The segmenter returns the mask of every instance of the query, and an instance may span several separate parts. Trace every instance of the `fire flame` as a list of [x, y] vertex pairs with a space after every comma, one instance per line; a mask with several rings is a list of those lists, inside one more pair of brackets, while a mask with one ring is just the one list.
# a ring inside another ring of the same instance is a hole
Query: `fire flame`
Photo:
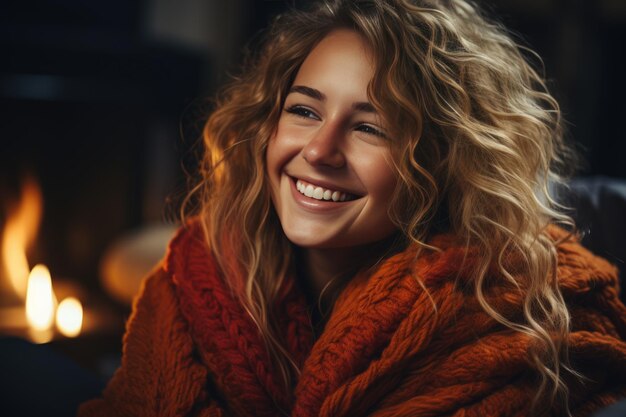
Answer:
[[68, 337], [75, 337], [80, 334], [83, 320], [83, 309], [80, 301], [73, 297], [68, 297], [60, 303], [57, 310], [56, 321], [57, 327], [62, 334]]
[[34, 242], [38, 231], [42, 213], [42, 196], [40, 188], [33, 178], [27, 177], [24, 182], [21, 193], [20, 201], [8, 212], [7, 221], [2, 235], [1, 250], [1, 263], [4, 267], [4, 272], [14, 291], [20, 298], [25, 299], [27, 290], [27, 281], [30, 269], [27, 259], [26, 252]]
[[26, 313], [27, 319], [32, 329], [36, 331], [44, 331], [50, 329], [54, 321], [55, 305], [55, 297], [52, 288], [51, 276], [48, 268], [41, 264], [35, 266], [32, 271], [28, 280], [26, 303]]
[[32, 177], [27, 177], [22, 186], [20, 199], [14, 206], [8, 207], [7, 220], [0, 241], [0, 267], [4, 267], [0, 274], [4, 274], [16, 295], [25, 300], [25, 313], [29, 328], [29, 338], [36, 343], [45, 343], [51, 340], [54, 334], [53, 326], [55, 322], [60, 333], [68, 337], [75, 337], [80, 334], [83, 322], [83, 309], [81, 303], [76, 298], [70, 297], [65, 299], [57, 306], [57, 300], [54, 293], [51, 276], [47, 266], [40, 264], [35, 266], [29, 274], [29, 266], [26, 253], [35, 241], [41, 220], [43, 206], [41, 189]]

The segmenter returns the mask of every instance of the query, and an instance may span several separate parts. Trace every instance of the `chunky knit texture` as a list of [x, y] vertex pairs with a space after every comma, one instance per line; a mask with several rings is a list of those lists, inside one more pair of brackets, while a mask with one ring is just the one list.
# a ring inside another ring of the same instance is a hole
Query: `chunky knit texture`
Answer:
[[[295, 390], [285, 393], [254, 324], [231, 292], [207, 250], [197, 225], [178, 233], [170, 245], [166, 259], [146, 281], [129, 320], [125, 337], [122, 364], [101, 397], [81, 405], [79, 416], [309, 416], [527, 416], [537, 384], [529, 362], [530, 337], [503, 327], [484, 313], [467, 282], [474, 255], [471, 249], [457, 245], [451, 236], [436, 236], [431, 244], [444, 250], [422, 254], [416, 264], [412, 249], [387, 259], [373, 274], [356, 276], [342, 292], [320, 337], [314, 342], [305, 299], [292, 280], [286, 283], [284, 299], [279, 302], [280, 329], [291, 354], [302, 370]], [[574, 320], [570, 346], [573, 366], [589, 378], [583, 383], [571, 380], [573, 415], [582, 416], [626, 396], [626, 307], [619, 301], [616, 269], [606, 261], [593, 255], [571, 238], [558, 246], [558, 279]], [[488, 300], [510, 318], [521, 317], [521, 297], [514, 291], [501, 287], [494, 278], [486, 293]], [[554, 226], [548, 231], [555, 240], [566, 235]], [[419, 275], [428, 292], [414, 278]], [[551, 415], [562, 415], [563, 410], [552, 410]]]

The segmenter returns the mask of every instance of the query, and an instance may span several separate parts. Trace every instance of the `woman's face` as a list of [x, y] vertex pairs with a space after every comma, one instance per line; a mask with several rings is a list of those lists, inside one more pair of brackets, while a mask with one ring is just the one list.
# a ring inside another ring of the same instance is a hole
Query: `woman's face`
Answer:
[[325, 37], [311, 52], [303, 63], [286, 98], [275, 135], [270, 140], [267, 151], [267, 167], [273, 202], [286, 236], [294, 244], [309, 248], [331, 248], [352, 247], [374, 242], [389, 236], [396, 229], [388, 215], [388, 209], [397, 179], [395, 172], [390, 163], [391, 158], [386, 131], [380, 116], [368, 101], [367, 88], [373, 76], [374, 70], [369, 47], [357, 33], [347, 30], [337, 30]]

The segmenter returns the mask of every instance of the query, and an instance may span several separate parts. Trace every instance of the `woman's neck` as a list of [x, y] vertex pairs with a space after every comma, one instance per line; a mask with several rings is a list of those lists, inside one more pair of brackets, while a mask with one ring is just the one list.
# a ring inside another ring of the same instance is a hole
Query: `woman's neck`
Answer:
[[345, 248], [299, 248], [299, 272], [306, 283], [307, 288], [313, 298], [318, 299], [330, 282], [344, 282], [350, 279], [360, 270], [370, 267], [381, 258], [391, 254], [395, 237], [393, 236], [382, 241], [367, 245]]
[[305, 267], [303, 271], [310, 291], [317, 299], [323, 290], [331, 281], [343, 278], [355, 272], [356, 267], [355, 260], [361, 257], [352, 248], [348, 249], [325, 249], [311, 248], [303, 250], [302, 259]]

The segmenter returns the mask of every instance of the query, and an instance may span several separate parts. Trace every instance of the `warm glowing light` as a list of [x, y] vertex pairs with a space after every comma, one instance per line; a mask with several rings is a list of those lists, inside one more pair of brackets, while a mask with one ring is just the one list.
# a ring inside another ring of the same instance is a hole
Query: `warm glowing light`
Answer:
[[78, 299], [72, 297], [68, 297], [61, 302], [58, 307], [56, 317], [56, 323], [59, 330], [62, 334], [68, 337], [75, 337], [80, 334], [83, 320], [83, 310], [82, 305]]
[[22, 189], [20, 200], [16, 205], [8, 208], [8, 214], [0, 245], [2, 249], [0, 263], [5, 268], [0, 273], [6, 275], [15, 293], [23, 299], [26, 295], [29, 267], [26, 255], [27, 250], [35, 240], [42, 214], [42, 198], [41, 191], [37, 183], [31, 178], [27, 178], [24, 182]]
[[53, 329], [41, 330], [37, 330], [29, 329], [28, 334], [31, 342], [38, 344], [42, 344], [50, 342], [53, 338], [54, 334]]
[[31, 272], [28, 281], [26, 300], [26, 315], [29, 323], [33, 330], [38, 331], [44, 331], [50, 329], [54, 321], [55, 299], [52, 288], [51, 277], [48, 268], [41, 264], [35, 266]]

